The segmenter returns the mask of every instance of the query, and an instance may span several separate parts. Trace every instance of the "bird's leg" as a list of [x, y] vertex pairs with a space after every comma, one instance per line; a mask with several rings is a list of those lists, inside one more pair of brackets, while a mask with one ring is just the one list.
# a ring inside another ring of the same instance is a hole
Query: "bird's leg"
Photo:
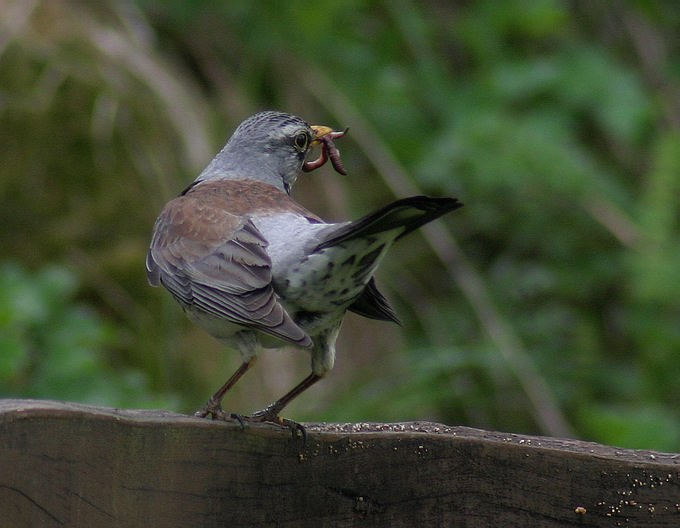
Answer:
[[286, 394], [275, 402], [264, 409], [253, 414], [253, 417], [261, 417], [264, 421], [268, 421], [278, 423], [282, 420], [279, 416], [280, 411], [294, 399], [322, 378], [321, 376], [312, 373]]
[[322, 378], [322, 376], [312, 373], [286, 394], [275, 402], [264, 409], [255, 413], [251, 417], [245, 416], [241, 417], [244, 421], [259, 422], [270, 422], [290, 428], [294, 434], [299, 430], [305, 440], [306, 438], [306, 432], [304, 427], [300, 424], [291, 420], [279, 417], [279, 414], [283, 408], [298, 396]]
[[248, 361], [244, 361], [236, 371], [218, 391], [208, 400], [203, 409], [194, 414], [198, 417], [205, 417], [210, 416], [214, 419], [225, 420], [231, 420], [236, 419], [242, 424], [240, 417], [225, 413], [221, 406], [221, 402], [224, 396], [255, 362], [255, 357]]

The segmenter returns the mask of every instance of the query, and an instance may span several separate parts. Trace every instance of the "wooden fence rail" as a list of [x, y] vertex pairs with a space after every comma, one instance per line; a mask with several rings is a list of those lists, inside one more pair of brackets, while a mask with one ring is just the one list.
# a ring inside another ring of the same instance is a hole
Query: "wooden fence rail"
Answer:
[[238, 527], [450, 526], [455, 527], [680, 527], [680, 455], [620, 449], [578, 441], [492, 432], [428, 423], [307, 424], [307, 443], [274, 426], [248, 424], [243, 430], [238, 426], [158, 411], [125, 411], [52, 401], [0, 400], [0, 527]]

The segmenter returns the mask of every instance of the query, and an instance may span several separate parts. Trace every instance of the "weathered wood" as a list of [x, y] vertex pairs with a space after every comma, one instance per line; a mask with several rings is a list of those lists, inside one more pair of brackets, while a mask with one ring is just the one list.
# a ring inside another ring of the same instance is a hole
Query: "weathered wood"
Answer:
[[619, 449], [577, 441], [499, 433], [428, 423], [366, 424], [306, 424], [309, 437], [306, 445], [286, 431], [270, 425], [247, 425], [244, 431], [236, 425], [158, 411], [124, 411], [57, 402], [0, 400], [0, 525], [15, 527], [99, 527], [144, 526], [155, 527], [296, 526], [333, 527], [356, 526], [553, 527], [680, 526], [680, 455]]

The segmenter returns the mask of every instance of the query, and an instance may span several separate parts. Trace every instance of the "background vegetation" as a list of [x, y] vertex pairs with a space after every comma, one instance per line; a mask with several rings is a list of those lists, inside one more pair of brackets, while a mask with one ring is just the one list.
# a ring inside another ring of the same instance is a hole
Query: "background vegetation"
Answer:
[[[299, 420], [369, 421], [432, 420], [509, 431], [575, 436], [621, 446], [680, 451], [680, 89], [680, 3], [646, 0], [534, 0], [423, 2], [408, 1], [258, 2], [155, 0], [83, 2], [73, 1], [0, 0], [0, 395], [77, 400], [96, 404], [194, 411], [238, 365], [238, 357], [192, 326], [165, 292], [147, 287], [143, 263], [152, 225], [160, 207], [198, 174], [242, 119], [263, 108], [283, 109], [317, 123], [351, 129], [340, 145], [350, 176], [342, 178], [326, 168], [299, 181], [295, 198], [329, 220], [356, 217], [397, 197], [418, 193], [458, 196], [467, 207], [394, 248], [378, 279], [404, 319], [404, 328], [348, 317], [339, 344], [339, 362], [330, 377], [292, 404], [286, 415]], [[225, 402], [233, 411], [250, 412], [266, 405], [307, 374], [308, 358], [298, 351], [266, 355]]]

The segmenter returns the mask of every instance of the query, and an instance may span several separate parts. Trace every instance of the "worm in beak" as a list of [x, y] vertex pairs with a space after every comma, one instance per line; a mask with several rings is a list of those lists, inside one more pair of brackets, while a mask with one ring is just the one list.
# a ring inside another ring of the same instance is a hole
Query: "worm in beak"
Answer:
[[330, 127], [315, 125], [311, 127], [316, 136], [312, 143], [321, 143], [321, 153], [318, 159], [310, 162], [306, 161], [301, 169], [305, 172], [310, 172], [324, 165], [330, 159], [332, 165], [336, 172], [343, 175], [347, 174], [341, 160], [339, 151], [332, 140], [343, 137], [347, 133], [348, 129], [341, 131], [333, 131]]

